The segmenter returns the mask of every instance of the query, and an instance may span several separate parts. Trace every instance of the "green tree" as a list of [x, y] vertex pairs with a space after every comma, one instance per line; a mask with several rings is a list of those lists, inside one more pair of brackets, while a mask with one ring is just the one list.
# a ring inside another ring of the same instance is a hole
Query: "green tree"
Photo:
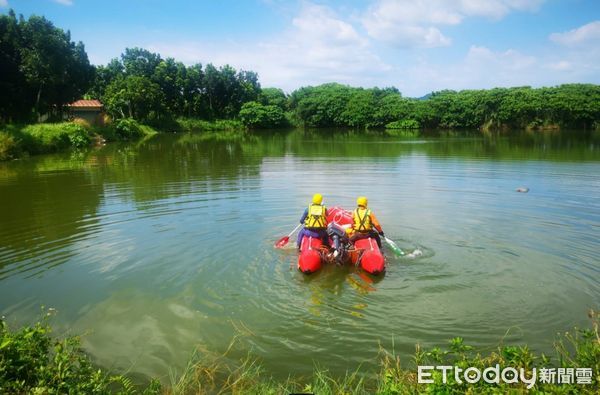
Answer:
[[160, 55], [141, 48], [126, 48], [124, 53], [121, 56], [121, 61], [124, 67], [125, 73], [129, 76], [141, 76], [151, 79], [157, 66], [161, 63], [161, 59]]
[[264, 105], [256, 101], [252, 101], [243, 104], [239, 114], [240, 119], [243, 124], [251, 128], [274, 128], [284, 126], [286, 121], [283, 110], [279, 107], [274, 105]]
[[359, 90], [353, 90], [345, 107], [339, 117], [339, 119], [343, 125], [355, 128], [364, 128], [372, 124], [374, 120], [373, 113], [376, 106], [375, 96], [373, 90], [357, 89]]
[[9, 120], [17, 120], [25, 118], [31, 109], [28, 87], [24, 76], [20, 69], [21, 61], [20, 47], [22, 38], [19, 23], [13, 10], [10, 10], [8, 15], [0, 15], [0, 119]]
[[152, 80], [160, 87], [165, 97], [165, 104], [169, 112], [173, 114], [183, 114], [185, 105], [183, 92], [184, 91], [186, 80], [186, 68], [184, 64], [180, 62], [176, 62], [173, 58], [167, 58], [166, 60], [162, 60], [156, 67], [152, 76]]
[[274, 105], [280, 108], [285, 111], [288, 106], [288, 99], [285, 93], [281, 89], [277, 88], [262, 88], [259, 99], [260, 103], [267, 105]]
[[[1, 71], [0, 84], [6, 89], [0, 102], [4, 118], [26, 119], [32, 112], [39, 116], [52, 111], [60, 113], [65, 104], [81, 96], [88, 88], [92, 82], [94, 70], [90, 64], [83, 44], [71, 42], [70, 33], [56, 27], [44, 17], [32, 16], [26, 21], [21, 15], [18, 22], [13, 11], [6, 15], [0, 16], [0, 49]], [[10, 105], [9, 100], [18, 103]]]
[[114, 58], [105, 66], [96, 66], [94, 82], [88, 93], [89, 96], [96, 99], [102, 99], [109, 84], [116, 79], [124, 75], [124, 66], [118, 59]]
[[165, 99], [164, 95], [159, 86], [146, 77], [133, 75], [115, 79], [107, 88], [104, 98], [106, 107], [111, 115], [116, 118], [134, 118], [141, 121], [148, 121], [157, 120], [163, 118], [167, 115], [166, 109], [164, 105]]

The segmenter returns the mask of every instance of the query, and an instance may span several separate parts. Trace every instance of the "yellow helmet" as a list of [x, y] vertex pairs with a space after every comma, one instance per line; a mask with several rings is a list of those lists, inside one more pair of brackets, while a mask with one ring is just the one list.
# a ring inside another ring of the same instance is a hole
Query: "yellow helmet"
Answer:
[[323, 200], [323, 196], [319, 193], [317, 193], [313, 195], [312, 199], [312, 203], [315, 204], [321, 204]]
[[368, 201], [367, 197], [361, 196], [357, 198], [357, 202], [356, 200], [358, 206], [362, 206], [367, 207]]

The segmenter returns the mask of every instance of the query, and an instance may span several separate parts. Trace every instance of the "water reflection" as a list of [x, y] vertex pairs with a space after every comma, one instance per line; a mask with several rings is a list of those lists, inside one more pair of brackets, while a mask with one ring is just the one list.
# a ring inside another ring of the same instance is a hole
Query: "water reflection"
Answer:
[[[600, 225], [600, 163], [599, 136], [537, 133], [506, 135], [454, 134], [407, 136], [298, 131], [267, 133], [231, 141], [211, 141], [200, 135], [162, 135], [133, 144], [112, 144], [89, 152], [46, 156], [0, 164], [0, 312], [23, 324], [37, 316], [41, 304], [59, 309], [57, 327], [88, 333], [84, 345], [103, 364], [129, 368], [142, 374], [165, 375], [169, 367], [182, 367], [197, 344], [218, 353], [224, 351], [242, 326], [246, 342], [274, 374], [311, 373], [315, 359], [335, 372], [375, 363], [379, 344], [408, 356], [417, 342], [426, 346], [443, 345], [448, 338], [462, 336], [471, 344], [488, 347], [497, 343], [510, 326], [521, 328], [506, 340], [527, 341], [534, 349], [549, 346], [555, 332], [585, 322], [585, 310], [600, 304], [598, 229]], [[313, 192], [323, 192], [327, 204], [339, 204], [351, 208], [357, 195], [367, 194], [387, 234], [407, 249], [422, 248], [424, 255], [414, 260], [389, 258], [387, 276], [374, 279], [355, 269], [330, 267], [310, 278], [296, 272], [296, 250], [274, 250], [271, 243], [292, 229]], [[517, 185], [531, 188], [528, 194], [515, 193]], [[246, 355], [241, 349], [231, 357]]]

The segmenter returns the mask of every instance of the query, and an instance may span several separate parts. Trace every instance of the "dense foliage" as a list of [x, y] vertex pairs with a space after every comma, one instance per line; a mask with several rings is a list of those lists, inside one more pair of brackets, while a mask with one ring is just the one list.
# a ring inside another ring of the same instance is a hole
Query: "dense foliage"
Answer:
[[44, 17], [32, 16], [26, 21], [22, 16], [18, 19], [11, 10], [8, 15], [0, 15], [0, 121], [25, 121], [36, 120], [42, 115], [60, 116], [64, 105], [82, 96], [90, 86], [94, 73], [82, 43], [75, 43], [71, 41], [70, 33], [56, 27]]
[[104, 102], [110, 114], [115, 118], [132, 117], [142, 121], [155, 122], [162, 119], [180, 117], [191, 117], [209, 120], [218, 119], [230, 119], [236, 117], [244, 103], [258, 99], [261, 92], [257, 74], [249, 71], [237, 71], [230, 66], [216, 67], [209, 63], [204, 67], [200, 64], [188, 66], [171, 58], [162, 59], [160, 55], [140, 48], [127, 48], [120, 59], [113, 59], [107, 66], [99, 66], [96, 70], [96, 76], [89, 95]]
[[395, 88], [378, 89], [355, 88], [338, 84], [325, 84], [320, 86], [299, 88], [290, 95], [289, 105], [299, 125], [311, 127], [394, 128], [411, 128], [415, 127], [438, 128], [498, 129], [507, 128], [570, 128], [591, 129], [600, 125], [600, 86], [588, 84], [572, 84], [555, 87], [534, 89], [530, 87], [500, 88], [488, 90], [443, 91], [434, 93], [423, 99], [403, 98]]
[[240, 120], [246, 125], [253, 128], [258, 128], [279, 127], [284, 125], [286, 121], [284, 113], [282, 109], [275, 105], [264, 105], [253, 100], [252, 102], [248, 102], [243, 105], [239, 113]]
[[[108, 64], [95, 67], [90, 65], [83, 44], [71, 42], [70, 33], [57, 28], [43, 17], [17, 18], [11, 10], [7, 15], [0, 15], [0, 122], [29, 121], [43, 119], [42, 114], [59, 119], [65, 104], [82, 97], [100, 99], [113, 119], [130, 118], [168, 130], [178, 130], [178, 119], [191, 118], [197, 121], [238, 120], [246, 127], [258, 129], [280, 127], [292, 124], [303, 127], [340, 127], [358, 129], [381, 129], [412, 130], [416, 128], [475, 129], [485, 130], [518, 128], [539, 129], [575, 128], [580, 129], [600, 129], [600, 85], [573, 84], [544, 88], [519, 87], [484, 90], [444, 91], [434, 92], [420, 99], [404, 98], [396, 88], [359, 88], [333, 83], [299, 88], [288, 95], [279, 88], [261, 89], [256, 72], [235, 69], [227, 65], [220, 67], [199, 64], [187, 65], [141, 48], [127, 48], [121, 56], [112, 60]], [[10, 145], [9, 137], [3, 135], [0, 145]]]
[[14, 159], [25, 155], [49, 153], [71, 148], [78, 149], [88, 147], [93, 139], [120, 140], [129, 140], [157, 133], [151, 127], [140, 124], [132, 118], [124, 118], [102, 128], [92, 127], [84, 123], [67, 122], [57, 123], [46, 123], [21, 126], [15, 124], [0, 128], [0, 161]]
[[[23, 394], [27, 393], [42, 394], [105, 394], [116, 392], [124, 394], [130, 394], [139, 393], [129, 378], [121, 375], [111, 375], [93, 366], [90, 360], [82, 351], [77, 337], [56, 340], [51, 337], [51, 329], [45, 319], [32, 326], [23, 328], [17, 331], [11, 331], [4, 321], [0, 320], [0, 393]], [[160, 394], [160, 384], [156, 381], [152, 381], [148, 388], [142, 392], [146, 394]]]

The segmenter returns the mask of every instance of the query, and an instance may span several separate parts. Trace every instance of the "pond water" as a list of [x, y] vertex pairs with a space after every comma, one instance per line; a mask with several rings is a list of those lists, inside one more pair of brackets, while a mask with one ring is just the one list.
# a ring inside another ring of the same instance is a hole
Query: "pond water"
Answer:
[[[58, 310], [52, 321], [56, 334], [84, 334], [83, 347], [103, 366], [166, 378], [169, 371], [184, 368], [195, 349], [208, 353], [224, 353], [234, 338], [238, 340], [227, 356], [235, 361], [251, 351], [275, 377], [310, 373], [316, 363], [338, 373], [360, 366], [376, 370], [380, 347], [398, 353], [406, 363], [419, 342], [423, 347], [444, 346], [451, 337], [462, 336], [466, 343], [489, 351], [501, 342], [527, 344], [536, 351], [549, 351], [556, 333], [587, 324], [587, 309], [600, 307], [600, 138], [593, 135], [576, 139], [572, 134], [520, 134], [512, 136], [451, 135], [394, 137], [292, 131], [232, 141], [208, 141], [197, 135], [161, 135], [138, 143], [112, 144], [90, 151], [35, 157], [0, 165], [0, 313], [14, 326], [31, 323], [42, 315], [40, 305]], [[365, 194], [388, 236], [406, 250], [422, 249], [421, 258], [394, 258], [388, 249], [388, 269], [385, 276], [371, 277], [353, 268], [326, 267], [322, 272], [307, 277], [296, 270], [297, 254], [292, 241], [284, 250], [273, 249], [273, 243], [293, 229], [314, 192], [323, 193], [326, 204], [353, 208], [356, 197]], [[529, 193], [516, 193], [517, 187], [529, 187]]]

